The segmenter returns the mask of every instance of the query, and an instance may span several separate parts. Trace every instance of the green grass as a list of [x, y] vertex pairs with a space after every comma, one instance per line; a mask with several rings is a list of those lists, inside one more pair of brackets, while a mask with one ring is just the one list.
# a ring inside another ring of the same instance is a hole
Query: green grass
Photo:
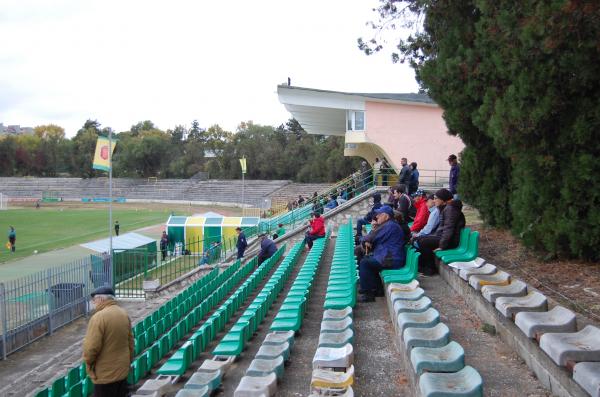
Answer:
[[[0, 249], [0, 263], [32, 255], [35, 249], [40, 253], [75, 245], [107, 237], [108, 233], [108, 210], [99, 208], [82, 208], [50, 207], [36, 209], [32, 208], [8, 210], [0, 212], [0, 230], [4, 232], [2, 237]], [[113, 208], [113, 221], [118, 220], [121, 226], [120, 234], [143, 227], [166, 222], [171, 211], [170, 209], [148, 209], [120, 208]], [[14, 226], [17, 234], [16, 245], [16, 253], [11, 254], [5, 245], [8, 240], [8, 230], [10, 225]]]

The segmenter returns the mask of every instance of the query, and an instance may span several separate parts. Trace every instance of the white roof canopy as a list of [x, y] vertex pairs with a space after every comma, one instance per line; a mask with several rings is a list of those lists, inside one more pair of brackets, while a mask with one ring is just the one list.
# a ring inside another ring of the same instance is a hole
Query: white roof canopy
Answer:
[[[154, 239], [135, 233], [131, 232], [122, 235], [113, 237], [113, 250], [124, 250], [137, 248], [156, 241]], [[96, 252], [109, 252], [109, 238], [99, 240], [88, 243], [81, 244], [81, 246]]]

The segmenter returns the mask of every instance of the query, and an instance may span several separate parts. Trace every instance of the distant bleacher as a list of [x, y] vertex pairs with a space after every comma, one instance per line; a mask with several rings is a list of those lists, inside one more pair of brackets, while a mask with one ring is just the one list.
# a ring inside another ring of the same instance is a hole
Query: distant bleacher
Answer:
[[[173, 179], [159, 179], [155, 180], [124, 178], [113, 178], [113, 197], [123, 197], [127, 199], [140, 199], [196, 201], [232, 203], [241, 203], [242, 189], [242, 180], [213, 180]], [[55, 196], [64, 200], [78, 200], [82, 198], [104, 198], [108, 196], [108, 178], [100, 178], [85, 179], [77, 178], [18, 178], [0, 177], [0, 185], [4, 194], [11, 198], [21, 199], [26, 198], [42, 198], [45, 192], [52, 192]], [[261, 206], [270, 195], [286, 186], [293, 185], [289, 180], [245, 180], [245, 203]]]

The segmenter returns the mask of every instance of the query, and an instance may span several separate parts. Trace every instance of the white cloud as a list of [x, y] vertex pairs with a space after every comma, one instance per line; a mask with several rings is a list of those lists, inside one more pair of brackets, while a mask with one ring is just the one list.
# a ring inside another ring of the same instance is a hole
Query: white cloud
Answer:
[[192, 1], [92, 0], [88, 1], [0, 0], [0, 122], [32, 126], [51, 122], [64, 126], [71, 136], [89, 117], [120, 132], [138, 121], [148, 119], [165, 129], [197, 119], [203, 127], [216, 123], [232, 131], [240, 121], [249, 120], [264, 124], [278, 125], [290, 117], [275, 95], [276, 85], [291, 77], [293, 85], [356, 92], [408, 92], [417, 90], [414, 74], [407, 66], [392, 64], [389, 57], [381, 55], [366, 57], [357, 48], [355, 39], [369, 32], [364, 23], [376, 16], [371, 10], [377, 1], [306, 0], [232, 1]]

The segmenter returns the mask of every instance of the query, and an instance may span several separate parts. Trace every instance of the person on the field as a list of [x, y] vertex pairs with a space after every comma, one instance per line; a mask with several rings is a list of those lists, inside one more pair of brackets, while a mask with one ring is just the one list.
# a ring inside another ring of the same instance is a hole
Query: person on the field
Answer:
[[248, 244], [246, 238], [246, 237], [241, 227], [238, 227], [235, 229], [238, 236], [237, 243], [236, 241], [237, 255], [237, 259], [239, 259], [243, 258], [246, 247], [247, 248]]
[[16, 249], [16, 232], [13, 226], [10, 226], [9, 229], [8, 237], [10, 246], [10, 251], [14, 253]]
[[94, 385], [94, 396], [101, 397], [124, 397], [128, 395], [127, 384], [127, 378], [134, 355], [134, 340], [131, 328], [131, 321], [126, 311], [117, 305], [112, 288], [104, 286], [97, 289], [91, 294], [93, 307], [95, 305], [95, 312], [90, 319], [83, 343], [83, 361], [86, 366], [86, 371]]
[[117, 236], [119, 236], [120, 227], [118, 219], [115, 223], [114, 228], [116, 237]]
[[273, 256], [277, 250], [276, 244], [270, 239], [268, 237], [266, 233], [262, 233], [259, 237], [260, 237], [260, 251], [258, 255], [258, 261], [259, 265], [269, 258]]

